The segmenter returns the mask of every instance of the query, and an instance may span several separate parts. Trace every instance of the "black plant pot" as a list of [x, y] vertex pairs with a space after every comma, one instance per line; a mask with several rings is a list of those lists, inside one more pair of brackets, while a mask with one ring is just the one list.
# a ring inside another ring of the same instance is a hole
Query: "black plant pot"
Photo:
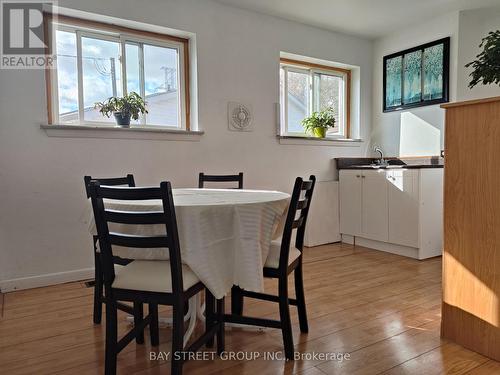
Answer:
[[130, 125], [131, 116], [130, 113], [126, 114], [124, 114], [121, 112], [115, 112], [114, 115], [117, 125], [125, 127], [131, 126]]

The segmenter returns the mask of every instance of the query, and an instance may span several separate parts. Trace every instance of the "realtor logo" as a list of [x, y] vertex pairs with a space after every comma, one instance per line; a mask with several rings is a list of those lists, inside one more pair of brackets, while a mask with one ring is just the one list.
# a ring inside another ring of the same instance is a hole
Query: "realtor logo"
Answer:
[[43, 1], [39, 2], [31, 1], [2, 0], [0, 4], [2, 25], [1, 30], [1, 61], [0, 68], [5, 69], [39, 69], [52, 68], [54, 65], [54, 56], [51, 55], [50, 44], [45, 39], [44, 16], [44, 12], [52, 13], [54, 2], [50, 1]]

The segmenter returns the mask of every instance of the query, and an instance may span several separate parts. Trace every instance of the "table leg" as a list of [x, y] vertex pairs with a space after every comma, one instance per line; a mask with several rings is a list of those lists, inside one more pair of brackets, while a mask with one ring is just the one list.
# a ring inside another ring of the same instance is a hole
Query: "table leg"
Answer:
[[[184, 322], [189, 320], [195, 315], [192, 311], [193, 308], [197, 308], [191, 304], [191, 298], [188, 310], [184, 318]], [[172, 325], [172, 318], [168, 317], [161, 317], [157, 320], [162, 324], [167, 325], [167, 326]], [[133, 316], [126, 316], [126, 321], [133, 324], [134, 320]]]
[[189, 320], [189, 324], [184, 336], [184, 347], [186, 347], [187, 343], [189, 340], [193, 332], [196, 325], [197, 312], [200, 298], [199, 297], [199, 293], [195, 295], [189, 300], [189, 305], [188, 312], [185, 317], [185, 321], [187, 316]]
[[[201, 304], [201, 302], [197, 309], [197, 316], [200, 321], [204, 322], [205, 320], [205, 314], [204, 316], [205, 308], [205, 303]], [[202, 301], [198, 301], [200, 302]]]
[[[241, 328], [244, 329], [258, 331], [264, 332], [267, 328], [268, 327], [262, 327], [243, 324], [233, 323], [225, 322], [227, 323], [224, 323], [225, 327]], [[203, 303], [204, 304], [199, 304], [197, 310], [197, 316], [200, 321], [204, 322], [205, 320], [205, 314], [204, 316], [205, 308], [205, 304]]]
[[[197, 319], [204, 323], [205, 321], [205, 303], [201, 303], [200, 293], [189, 299], [189, 304], [188, 311], [184, 318], [185, 322], [189, 320], [188, 328], [184, 336], [184, 346], [188, 342], [195, 328]], [[262, 332], [267, 330], [267, 327], [261, 327], [243, 324], [233, 323], [225, 323], [225, 327], [238, 328]], [[168, 317], [159, 317], [159, 323], [168, 326], [172, 326], [172, 318]], [[127, 322], [133, 324], [134, 320], [133, 316], [127, 316]]]

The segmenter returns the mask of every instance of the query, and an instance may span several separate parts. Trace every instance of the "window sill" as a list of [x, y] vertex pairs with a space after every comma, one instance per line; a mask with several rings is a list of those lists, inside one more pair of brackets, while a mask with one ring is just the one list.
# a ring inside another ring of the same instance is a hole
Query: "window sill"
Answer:
[[332, 146], [355, 147], [360, 147], [363, 141], [359, 139], [329, 138], [329, 137], [324, 138], [320, 138], [303, 136], [278, 136], [279, 143], [285, 145], [300, 145], [323, 146]]
[[158, 127], [133, 126], [126, 128], [117, 126], [97, 125], [80, 125], [58, 124], [51, 125], [43, 124], [39, 127], [44, 130], [49, 137], [76, 138], [94, 138], [117, 139], [135, 139], [156, 140], [179, 141], [199, 141], [204, 133], [204, 131], [182, 130], [171, 129]]

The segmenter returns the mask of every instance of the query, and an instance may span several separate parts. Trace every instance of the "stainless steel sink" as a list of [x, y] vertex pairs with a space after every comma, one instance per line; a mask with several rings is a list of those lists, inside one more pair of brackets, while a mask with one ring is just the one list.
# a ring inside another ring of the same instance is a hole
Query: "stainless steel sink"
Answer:
[[355, 168], [366, 169], [366, 168], [377, 169], [398, 169], [403, 168], [407, 165], [386, 165], [372, 164], [369, 164], [365, 165], [359, 165], [355, 166]]
[[384, 168], [389, 169], [395, 169], [402, 168], [406, 167], [406, 165], [389, 165]]

